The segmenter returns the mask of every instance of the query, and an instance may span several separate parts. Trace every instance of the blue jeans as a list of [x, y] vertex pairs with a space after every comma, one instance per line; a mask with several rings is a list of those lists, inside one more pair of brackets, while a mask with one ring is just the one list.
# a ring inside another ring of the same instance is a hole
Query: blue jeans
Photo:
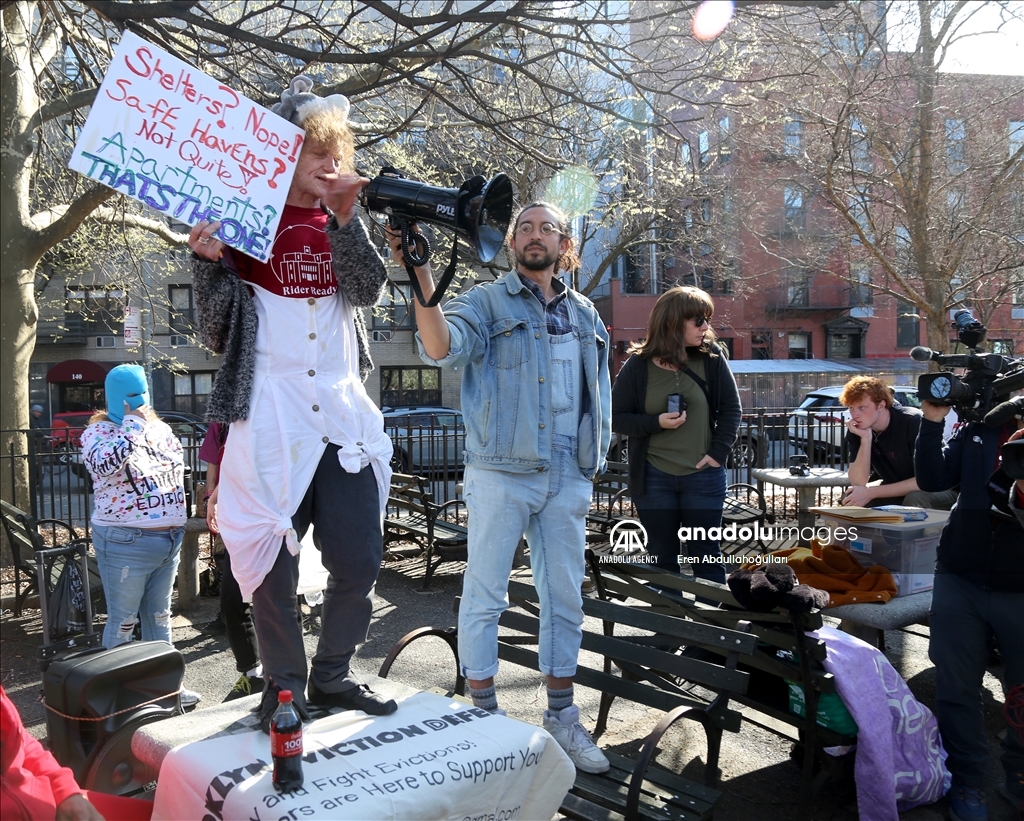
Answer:
[[[984, 789], [989, 769], [989, 754], [986, 740], [984, 704], [982, 686], [993, 634], [998, 642], [1003, 669], [1003, 692], [1024, 684], [1024, 593], [989, 590], [939, 568], [935, 574], [930, 617], [929, 657], [935, 666], [936, 696], [936, 714], [943, 743], [948, 755], [947, 766], [956, 783]], [[1024, 740], [1018, 732], [1008, 725], [1002, 745], [1001, 761], [1007, 776], [1024, 771]]]
[[575, 448], [559, 448], [556, 434], [550, 471], [519, 474], [467, 465], [464, 480], [469, 525], [468, 556], [459, 615], [458, 646], [463, 676], [477, 681], [493, 677], [498, 669], [497, 638], [499, 617], [509, 604], [508, 586], [515, 549], [524, 533], [528, 541], [534, 582], [539, 595], [541, 612], [538, 652], [540, 672], [557, 678], [574, 676], [582, 637], [583, 616], [581, 586], [585, 572], [585, 517], [590, 505], [592, 483], [582, 475], [576, 460]]
[[131, 640], [136, 620], [141, 620], [142, 641], [162, 640], [171, 643], [171, 601], [173, 582], [177, 569], [184, 528], [178, 527], [165, 530], [150, 530], [133, 527], [94, 525], [92, 529], [93, 541], [107, 605], [108, 618], [103, 635], [103, 646], [110, 648]]
[[633, 500], [648, 538], [648, 550], [656, 559], [656, 567], [679, 573], [680, 528], [703, 528], [704, 533], [686, 540], [686, 555], [699, 561], [689, 564], [696, 577], [719, 583], [725, 583], [725, 569], [721, 563], [720, 539], [707, 538], [707, 529], [721, 527], [726, 487], [726, 472], [724, 467], [709, 467], [692, 474], [677, 476], [663, 472], [648, 462], [645, 467], [643, 495], [633, 495]]

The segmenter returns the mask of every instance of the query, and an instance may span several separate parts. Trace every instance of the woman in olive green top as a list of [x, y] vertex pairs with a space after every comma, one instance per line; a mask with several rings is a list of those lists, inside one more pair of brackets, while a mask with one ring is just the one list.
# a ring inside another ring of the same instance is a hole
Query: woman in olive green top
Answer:
[[736, 383], [709, 324], [715, 309], [709, 294], [695, 287], [680, 286], [667, 291], [658, 300], [650, 316], [646, 339], [630, 347], [631, 356], [619, 373], [612, 391], [612, 430], [629, 437], [629, 488], [648, 538], [648, 549], [659, 567], [678, 572], [680, 568], [680, 528], [686, 528], [686, 562], [697, 577], [723, 583], [725, 579], [718, 536], [726, 488], [726, 459], [735, 441], [742, 413]]

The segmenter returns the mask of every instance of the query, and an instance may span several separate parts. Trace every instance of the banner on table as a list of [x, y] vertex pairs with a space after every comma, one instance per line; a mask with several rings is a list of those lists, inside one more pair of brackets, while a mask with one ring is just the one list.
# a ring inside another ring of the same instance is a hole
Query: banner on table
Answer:
[[169, 53], [131, 33], [125, 32], [104, 78], [70, 160], [70, 168], [189, 226], [203, 220], [223, 222], [216, 237], [230, 246], [261, 261], [267, 260], [303, 141], [302, 130]]
[[169, 752], [161, 765], [152, 821], [189, 818], [206, 821], [301, 819], [401, 819], [405, 821], [420, 819], [489, 819], [499, 821], [552, 818], [575, 779], [575, 766], [553, 738], [543, 729], [434, 694], [422, 692], [401, 701], [397, 713], [375, 718], [358, 711], [342, 712], [304, 726], [303, 787], [291, 793], [278, 794], [272, 785], [269, 736], [257, 730], [183, 745]]

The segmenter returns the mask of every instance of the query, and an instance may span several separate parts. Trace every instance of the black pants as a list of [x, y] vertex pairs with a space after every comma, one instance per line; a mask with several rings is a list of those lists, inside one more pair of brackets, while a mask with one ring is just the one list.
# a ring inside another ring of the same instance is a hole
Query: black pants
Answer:
[[252, 606], [244, 602], [239, 588], [231, 569], [230, 557], [225, 549], [214, 556], [221, 576], [220, 585], [220, 606], [228, 640], [236, 662], [236, 667], [239, 673], [245, 673], [259, 665], [259, 655], [258, 642], [252, 615]]
[[[320, 461], [311, 484], [291, 521], [300, 539], [311, 524], [314, 528], [313, 542], [329, 575], [322, 611], [322, 623], [316, 652], [312, 660], [310, 677], [321, 691], [334, 694], [355, 688], [362, 682], [350, 671], [350, 662], [358, 645], [366, 640], [373, 609], [373, 591], [381, 563], [383, 550], [379, 494], [372, 466], [354, 475], [343, 471], [338, 460], [338, 446], [330, 443]], [[298, 557], [290, 554], [283, 542], [274, 565], [253, 595], [254, 618], [267, 682], [292, 691], [296, 705], [305, 710], [307, 663], [297, 605]]]

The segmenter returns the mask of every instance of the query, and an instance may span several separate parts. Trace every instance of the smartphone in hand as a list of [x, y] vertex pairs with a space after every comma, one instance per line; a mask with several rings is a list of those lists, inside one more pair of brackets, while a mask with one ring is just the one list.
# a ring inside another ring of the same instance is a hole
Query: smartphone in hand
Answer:
[[688, 406], [686, 400], [679, 394], [670, 394], [667, 398], [668, 402], [667, 413], [680, 413], [686, 410]]

